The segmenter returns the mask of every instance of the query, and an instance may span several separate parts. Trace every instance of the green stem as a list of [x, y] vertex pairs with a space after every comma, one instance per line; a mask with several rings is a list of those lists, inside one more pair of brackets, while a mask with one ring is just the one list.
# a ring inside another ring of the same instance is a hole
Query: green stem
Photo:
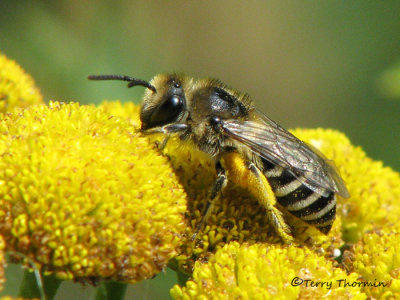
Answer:
[[97, 287], [96, 291], [95, 300], [122, 300], [124, 297], [126, 290], [127, 286], [128, 285], [123, 283], [112, 281], [106, 281], [108, 282], [103, 282]]
[[25, 269], [22, 282], [20, 288], [19, 293], [19, 297], [26, 298], [39, 298], [43, 300], [52, 300], [56, 294], [57, 290], [61, 283], [61, 280], [57, 279], [54, 275], [46, 276], [42, 276], [37, 270], [33, 272]]

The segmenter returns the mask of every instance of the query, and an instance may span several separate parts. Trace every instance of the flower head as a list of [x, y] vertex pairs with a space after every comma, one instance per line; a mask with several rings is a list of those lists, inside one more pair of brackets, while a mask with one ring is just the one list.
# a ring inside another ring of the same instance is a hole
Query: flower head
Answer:
[[132, 124], [118, 118], [112, 117], [101, 109], [91, 106], [81, 106], [77, 104], [64, 104], [55, 102], [48, 105], [38, 105], [8, 113], [0, 123], [0, 231], [5, 237], [8, 250], [21, 252], [37, 263], [41, 270], [57, 274], [61, 278], [88, 280], [107, 278], [132, 282], [151, 277], [158, 273], [176, 253], [185, 227], [183, 215], [186, 209], [186, 197], [166, 159], [157, 152]]
[[0, 112], [5, 112], [10, 110], [15, 107], [25, 107], [32, 104], [38, 104], [43, 102], [42, 96], [37, 88], [34, 84], [33, 79], [27, 74], [24, 71], [15, 61], [9, 59], [0, 53]]

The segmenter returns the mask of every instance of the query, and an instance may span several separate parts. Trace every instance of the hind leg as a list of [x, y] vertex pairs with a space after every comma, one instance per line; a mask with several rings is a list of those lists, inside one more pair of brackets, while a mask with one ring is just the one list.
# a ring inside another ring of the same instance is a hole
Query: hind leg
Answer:
[[254, 163], [245, 160], [239, 153], [229, 152], [222, 157], [222, 165], [228, 172], [229, 179], [239, 185], [249, 190], [256, 198], [262, 206], [266, 209], [267, 215], [271, 225], [272, 225], [284, 243], [290, 243], [294, 240], [290, 234], [290, 230], [284, 220], [280, 211], [275, 207], [276, 199], [271, 187], [263, 173], [258, 169]]

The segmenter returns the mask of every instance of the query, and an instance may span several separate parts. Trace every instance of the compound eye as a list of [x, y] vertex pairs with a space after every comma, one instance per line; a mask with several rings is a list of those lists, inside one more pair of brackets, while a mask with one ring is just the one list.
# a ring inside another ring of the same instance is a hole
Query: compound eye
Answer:
[[154, 125], [158, 126], [170, 123], [176, 120], [179, 115], [183, 109], [183, 101], [180, 96], [175, 95], [173, 95], [168, 97], [166, 101], [159, 106], [154, 112], [151, 117], [150, 123], [154, 124]]

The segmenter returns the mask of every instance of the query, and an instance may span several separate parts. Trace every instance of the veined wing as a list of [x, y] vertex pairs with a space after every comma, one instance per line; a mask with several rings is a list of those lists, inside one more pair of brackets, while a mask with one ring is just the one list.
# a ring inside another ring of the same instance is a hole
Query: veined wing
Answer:
[[318, 193], [327, 197], [330, 192], [334, 192], [345, 198], [350, 196], [343, 181], [333, 163], [324, 157], [320, 152], [303, 142], [269, 118], [260, 112], [257, 113], [261, 121], [253, 121], [225, 120], [222, 122], [225, 134], [247, 146], [251, 151], [270, 162], [286, 169], [301, 182], [309, 188]]

